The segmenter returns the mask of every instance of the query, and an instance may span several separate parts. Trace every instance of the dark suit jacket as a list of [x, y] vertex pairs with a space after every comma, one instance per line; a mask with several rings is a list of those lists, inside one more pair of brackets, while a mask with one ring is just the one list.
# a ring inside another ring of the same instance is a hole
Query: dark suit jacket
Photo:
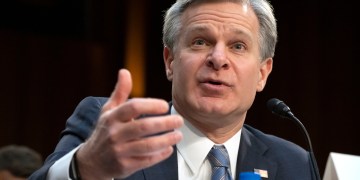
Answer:
[[[268, 180], [310, 180], [315, 178], [310, 161], [309, 153], [297, 145], [283, 139], [271, 135], [265, 134], [258, 130], [245, 124], [242, 131], [237, 163], [236, 172], [237, 176], [241, 172], [253, 171], [257, 169], [267, 170], [268, 174]], [[69, 152], [87, 139], [90, 135], [96, 124], [101, 108], [108, 98], [100, 97], [87, 97], [81, 101], [73, 113], [67, 121], [65, 130], [61, 134], [61, 138], [53, 153], [47, 157], [43, 166], [29, 177], [30, 180], [45, 180], [48, 170], [54, 162]], [[178, 180], [177, 154], [175, 150], [174, 153], [167, 159], [149, 168], [144, 169], [135, 173], [126, 179], [133, 180]]]

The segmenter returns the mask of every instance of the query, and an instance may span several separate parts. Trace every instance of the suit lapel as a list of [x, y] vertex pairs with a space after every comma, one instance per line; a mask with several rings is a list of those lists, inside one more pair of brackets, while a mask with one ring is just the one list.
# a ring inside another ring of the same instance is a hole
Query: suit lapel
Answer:
[[265, 157], [265, 153], [268, 149], [267, 145], [264, 144], [261, 140], [256, 137], [244, 126], [242, 130], [241, 140], [240, 143], [237, 162], [236, 171], [236, 179], [239, 179], [239, 173], [242, 172], [254, 172], [254, 169], [257, 169], [266, 170], [268, 174], [268, 178], [267, 180], [275, 179], [276, 171], [277, 171], [277, 167], [276, 163]]
[[171, 156], [167, 159], [155, 165], [144, 170], [145, 179], [148, 180], [177, 180], [178, 178], [178, 170], [177, 157], [177, 153], [176, 146], [174, 146], [174, 151]]

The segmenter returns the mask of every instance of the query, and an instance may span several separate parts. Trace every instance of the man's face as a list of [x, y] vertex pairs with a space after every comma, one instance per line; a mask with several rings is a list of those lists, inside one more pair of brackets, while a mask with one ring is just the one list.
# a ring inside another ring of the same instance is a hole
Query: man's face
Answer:
[[262, 90], [272, 67], [272, 58], [261, 63], [259, 48], [259, 28], [258, 21], [253, 11], [249, 6], [226, 2], [199, 4], [188, 8], [184, 13], [182, 17], [182, 27], [178, 41], [173, 52], [166, 48], [164, 50], [164, 56], [168, 77], [172, 82], [173, 103], [179, 113], [183, 115], [187, 119], [209, 119], [208, 122], [215, 122], [210, 119], [218, 119], [243, 120], [247, 111], [253, 103], [256, 92]]

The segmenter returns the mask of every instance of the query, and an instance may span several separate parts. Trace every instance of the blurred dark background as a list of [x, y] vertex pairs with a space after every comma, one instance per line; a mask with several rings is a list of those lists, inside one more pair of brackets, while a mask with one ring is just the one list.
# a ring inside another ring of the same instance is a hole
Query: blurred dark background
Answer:
[[[143, 0], [130, 1], [110, 0], [14, 0], [0, 2], [0, 100], [0, 146], [11, 144], [26, 145], [38, 151], [45, 157], [53, 151], [66, 120], [71, 114], [80, 100], [87, 96], [109, 96], [115, 84], [118, 68], [131, 66], [137, 83], [134, 88], [139, 90], [133, 96], [150, 96], [170, 100], [170, 82], [166, 81], [163, 62], [161, 35], [163, 11], [175, 1], [156, 2]], [[359, 106], [355, 102], [359, 97], [358, 85], [359, 81], [355, 73], [359, 59], [359, 21], [354, 2], [341, 3], [331, 0], [272, 0], [278, 22], [279, 40], [275, 57], [273, 71], [263, 92], [259, 93], [252, 108], [249, 113], [246, 123], [257, 127], [265, 132], [274, 134], [306, 147], [304, 138], [298, 127], [291, 121], [276, 117], [267, 110], [266, 103], [269, 98], [276, 97], [284, 101], [305, 126], [309, 133], [322, 176], [329, 153], [333, 152], [360, 155], [359, 137], [360, 139], [359, 120], [355, 113]], [[126, 65], [134, 61], [135, 65]]]

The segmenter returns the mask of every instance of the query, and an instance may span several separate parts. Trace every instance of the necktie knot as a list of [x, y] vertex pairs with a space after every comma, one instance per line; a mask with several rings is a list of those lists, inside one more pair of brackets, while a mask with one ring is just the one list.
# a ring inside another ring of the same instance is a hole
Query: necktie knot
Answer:
[[228, 153], [224, 145], [214, 145], [212, 149], [210, 151], [208, 155], [208, 159], [212, 167], [212, 171], [211, 180], [232, 180], [230, 169], [230, 162]]
[[212, 167], [226, 167], [228, 168], [230, 163], [229, 161], [229, 157], [228, 153], [226, 149], [223, 145], [220, 146], [214, 145], [210, 152], [209, 152], [208, 156], [210, 163]]

